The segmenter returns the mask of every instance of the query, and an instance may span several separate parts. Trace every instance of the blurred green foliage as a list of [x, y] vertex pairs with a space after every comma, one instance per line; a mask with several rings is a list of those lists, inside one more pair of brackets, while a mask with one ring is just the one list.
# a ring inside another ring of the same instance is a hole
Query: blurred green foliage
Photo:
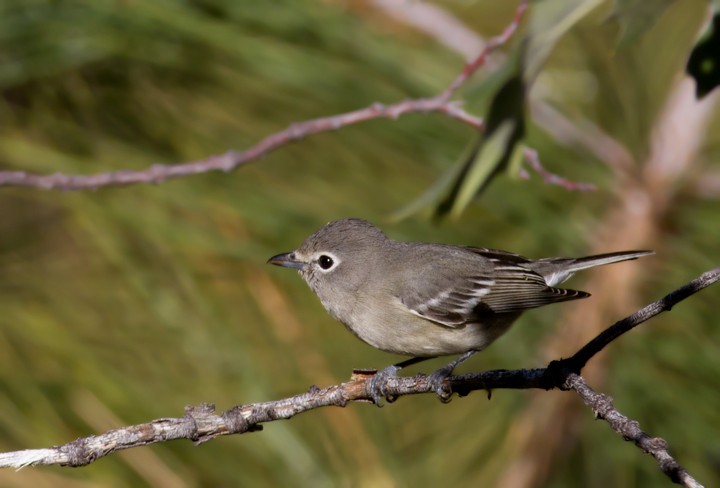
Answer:
[[[528, 140], [550, 169], [572, 179], [597, 183], [597, 193], [573, 193], [538, 182], [500, 178], [456, 221], [431, 224], [418, 218], [390, 224], [386, 217], [422, 193], [461, 153], [474, 131], [439, 115], [410, 115], [396, 121], [379, 120], [308, 138], [230, 174], [207, 174], [161, 184], [71, 193], [0, 187], [0, 450], [46, 447], [119, 426], [182, 414], [183, 405], [214, 401], [221, 410], [237, 404], [274, 399], [346, 379], [353, 367], [382, 367], [399, 359], [361, 344], [328, 316], [297, 275], [265, 266], [268, 256], [291, 249], [328, 219], [359, 215], [382, 225], [393, 237], [501, 247], [531, 256], [583, 254], [587, 237], [615, 199], [609, 168], [582, 150], [562, 145], [528, 119]], [[293, 122], [406, 98], [435, 95], [457, 74], [464, 60], [365, 2], [240, 2], [228, 0], [98, 1], [6, 0], [0, 4], [0, 167], [47, 173], [89, 173], [192, 160], [248, 146]], [[186, 441], [126, 451], [77, 470], [44, 467], [0, 472], [0, 486], [489, 486], [507, 463], [510, 428], [532, 393], [523, 391], [497, 391], [490, 402], [480, 393], [444, 406], [432, 397], [405, 398], [381, 410], [367, 404], [315, 411], [286, 422], [268, 424], [262, 433], [224, 438], [196, 447]], [[622, 411], [671, 443], [681, 463], [709, 487], [720, 483], [720, 423], [718, 289], [710, 288], [613, 344], [606, 388]], [[605, 4], [568, 32], [551, 56], [539, 83], [567, 117], [590, 120], [624, 143], [640, 161], [646, 153], [653, 122], [682, 69], [701, 19], [705, 2], [685, 0], [667, 8], [635, 41], [618, 45], [619, 25]], [[632, 265], [645, 266], [642, 302], [651, 300], [718, 264], [718, 195], [697, 194], [690, 180], [716, 167], [720, 149], [720, 118], [716, 115], [697, 161], [661, 222], [656, 258]], [[582, 434], [552, 469], [549, 486], [653, 486], [667, 482], [650, 458], [620, 440], [587, 412]], [[524, 317], [510, 333], [466, 368], [513, 368], [542, 366], [537, 350], [552, 331], [560, 310], [551, 307]], [[446, 2], [445, 6], [484, 36], [497, 34], [511, 18], [513, 6], [501, 1]]]

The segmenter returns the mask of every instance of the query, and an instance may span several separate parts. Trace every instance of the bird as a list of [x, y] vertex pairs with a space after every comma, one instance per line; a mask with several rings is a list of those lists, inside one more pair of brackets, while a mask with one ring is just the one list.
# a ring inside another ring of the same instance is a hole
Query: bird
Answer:
[[430, 381], [441, 400], [449, 396], [444, 381], [457, 366], [476, 353], [483, 350], [506, 332], [522, 313], [529, 309], [589, 297], [587, 292], [556, 287], [578, 271], [607, 264], [636, 259], [654, 252], [645, 250], [614, 252], [577, 258], [555, 257], [534, 260], [511, 252], [487, 248], [424, 242], [405, 242], [393, 240], [371, 222], [356, 218], [344, 218], [330, 222], [311, 235], [296, 250], [272, 256], [267, 263], [296, 270], [318, 297], [327, 312], [361, 340], [380, 350], [411, 358], [387, 367], [377, 373], [369, 383], [369, 393], [377, 405], [385, 392], [384, 384], [402, 368], [434, 357], [456, 355], [461, 356], [430, 375]]

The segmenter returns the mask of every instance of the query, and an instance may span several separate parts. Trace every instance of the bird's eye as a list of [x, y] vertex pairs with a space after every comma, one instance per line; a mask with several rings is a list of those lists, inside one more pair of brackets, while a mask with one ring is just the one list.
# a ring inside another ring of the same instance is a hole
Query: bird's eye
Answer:
[[323, 270], [327, 270], [331, 268], [334, 264], [334, 262], [332, 258], [326, 255], [321, 255], [319, 258], [318, 262], [320, 266]]

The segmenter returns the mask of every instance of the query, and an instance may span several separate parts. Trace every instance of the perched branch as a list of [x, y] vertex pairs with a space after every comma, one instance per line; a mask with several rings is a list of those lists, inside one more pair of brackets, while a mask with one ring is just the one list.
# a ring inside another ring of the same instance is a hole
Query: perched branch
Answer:
[[[115, 451], [177, 439], [189, 439], [198, 444], [220, 436], [262, 430], [262, 423], [289, 418], [301, 413], [321, 407], [333, 406], [344, 407], [351, 402], [373, 402], [369, 391], [369, 380], [374, 377], [375, 370], [356, 370], [348, 382], [321, 389], [313, 385], [308, 392], [280, 400], [236, 406], [220, 414], [215, 414], [215, 406], [208, 404], [186, 408], [184, 416], [179, 418], [162, 418], [146, 423], [117, 429], [95, 436], [80, 438], [67, 444], [50, 448], [0, 453], [0, 467], [20, 468], [31, 465], [44, 465], [83, 466]], [[671, 456], [664, 440], [650, 437], [641, 431], [637, 423], [620, 414], [613, 406], [609, 398], [592, 390], [579, 375], [580, 369], [596, 354], [620, 335], [664, 311], [669, 311], [673, 306], [708, 286], [720, 280], [720, 267], [709, 271], [630, 316], [609, 327], [570, 358], [552, 362], [545, 368], [518, 370], [498, 370], [451, 376], [445, 380], [447, 388], [463, 397], [476, 390], [515, 389], [574, 389], [588, 405], [616, 431], [655, 457], [661, 468], [674, 482], [690, 487], [701, 487]], [[421, 373], [410, 377], [388, 377], [383, 389], [391, 400], [406, 395], [436, 392], [427, 375]]]
[[437, 112], [460, 121], [479, 130], [483, 128], [483, 121], [463, 110], [460, 102], [449, 100], [457, 91], [485, 62], [489, 54], [508, 41], [516, 31], [526, 7], [524, 0], [518, 7], [512, 21], [499, 36], [489, 40], [485, 47], [473, 61], [465, 65], [463, 71], [436, 97], [407, 100], [389, 105], [376, 103], [368, 107], [343, 114], [315, 119], [293, 124], [281, 131], [268, 136], [252, 147], [244, 151], [231, 151], [202, 160], [173, 164], [155, 164], [144, 170], [123, 170], [87, 175], [67, 175], [59, 173], [48, 175], [34, 174], [22, 171], [0, 171], [0, 186], [31, 187], [35, 188], [69, 190], [97, 189], [101, 187], [120, 186], [142, 183], [161, 183], [169, 179], [215, 171], [230, 172], [242, 165], [261, 158], [280, 147], [314, 134], [334, 130], [368, 120], [383, 118], [395, 119], [407, 113], [424, 113]]
[[[215, 405], [205, 404], [195, 407], [186, 407], [184, 416], [179, 418], [160, 418], [147, 423], [116, 429], [96, 436], [81, 438], [64, 445], [45, 449], [33, 449], [14, 452], [0, 453], [0, 467], [21, 468], [30, 465], [59, 465], [77, 467], [89, 464], [115, 451], [178, 439], [188, 439], [199, 444], [219, 436], [257, 431], [262, 430], [262, 423], [291, 418], [298, 414], [321, 407], [334, 406], [344, 407], [351, 402], [373, 402], [367, 391], [369, 380], [374, 376], [375, 370], [359, 370], [354, 372], [349, 381], [322, 389], [312, 386], [308, 392], [280, 400], [236, 406], [220, 414], [215, 414]], [[450, 377], [447, 382], [454, 387], [460, 387], [471, 381], [476, 385], [470, 389], [511, 388], [552, 388], [543, 377], [544, 369], [510, 371], [490, 371], [474, 374]], [[411, 377], [399, 377], [388, 379], [387, 390], [393, 397], [434, 392], [434, 388], [424, 373]]]

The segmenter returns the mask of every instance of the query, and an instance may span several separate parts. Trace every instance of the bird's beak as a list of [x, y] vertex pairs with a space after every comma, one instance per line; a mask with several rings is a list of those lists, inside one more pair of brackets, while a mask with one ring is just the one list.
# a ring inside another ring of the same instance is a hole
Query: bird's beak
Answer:
[[305, 263], [300, 261], [296, 259], [294, 252], [284, 253], [276, 255], [270, 258], [267, 263], [279, 266], [301, 270], [305, 268]]

